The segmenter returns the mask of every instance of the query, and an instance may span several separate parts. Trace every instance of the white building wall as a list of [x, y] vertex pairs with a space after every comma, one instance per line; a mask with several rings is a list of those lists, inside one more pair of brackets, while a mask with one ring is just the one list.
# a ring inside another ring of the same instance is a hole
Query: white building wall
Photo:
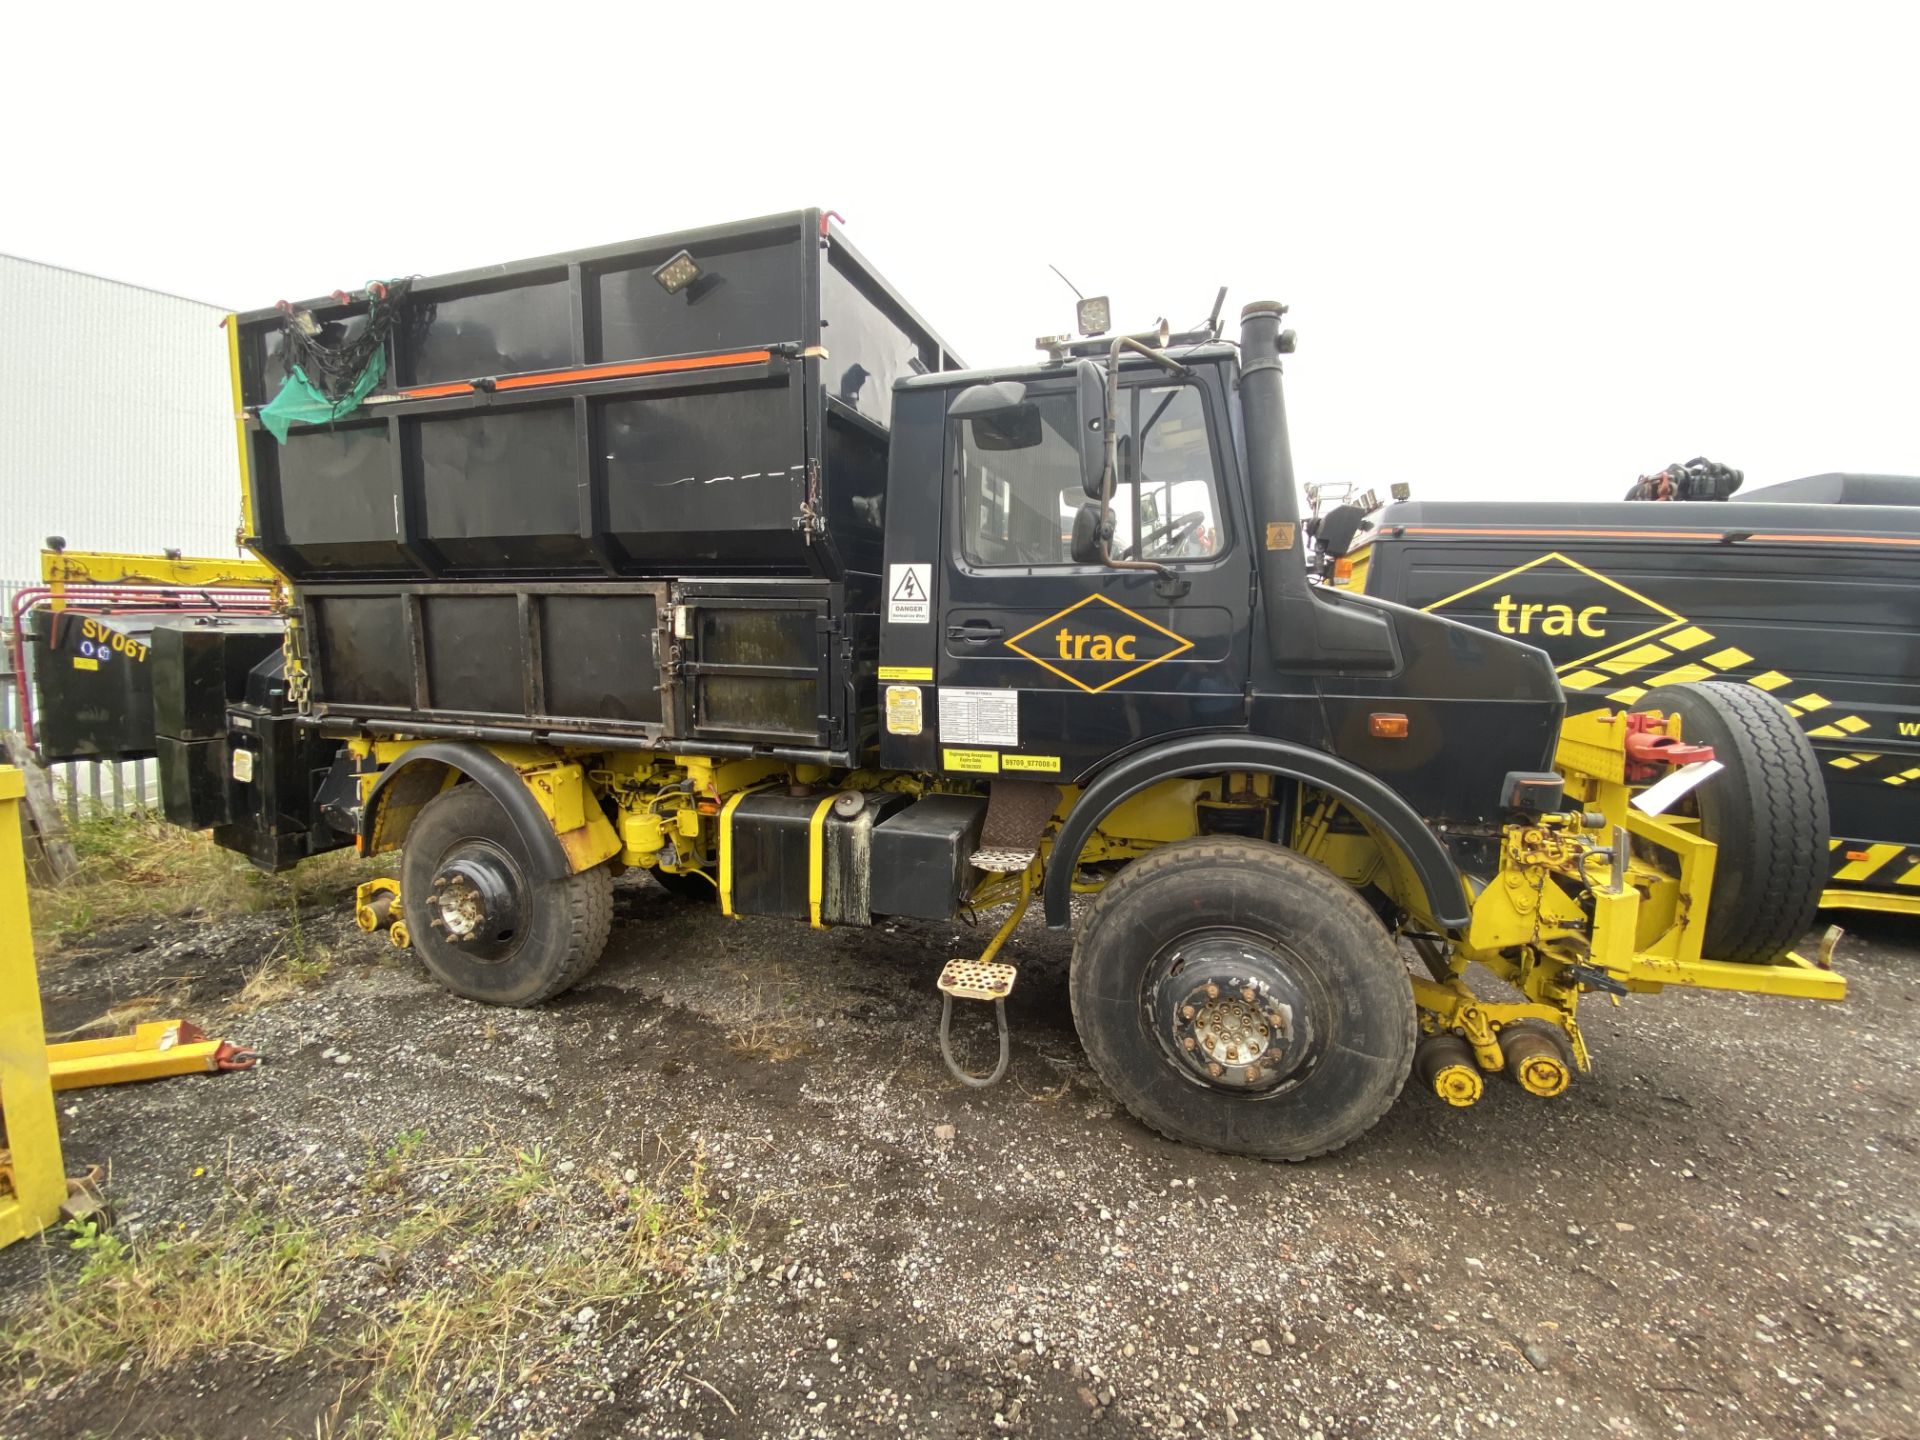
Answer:
[[226, 340], [221, 308], [0, 254], [0, 581], [37, 580], [43, 537], [60, 534], [73, 549], [155, 552], [167, 548], [218, 557], [235, 556], [240, 500]]

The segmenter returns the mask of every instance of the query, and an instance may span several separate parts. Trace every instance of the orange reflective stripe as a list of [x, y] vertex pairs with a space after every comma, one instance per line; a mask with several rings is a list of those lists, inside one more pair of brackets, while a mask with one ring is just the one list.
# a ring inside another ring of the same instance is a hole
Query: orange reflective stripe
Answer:
[[[1465, 536], [1491, 538], [1516, 537], [1654, 539], [1719, 539], [1719, 533], [1711, 529], [1676, 531], [1555, 528], [1486, 528], [1407, 525], [1390, 527], [1389, 534]], [[1920, 546], [1920, 538], [1900, 537], [1829, 535], [1774, 532], [1751, 532], [1745, 540], [1800, 543]]]
[[712, 356], [612, 364], [562, 371], [517, 376], [496, 380], [495, 390], [519, 389], [547, 385], [706, 369], [767, 362], [772, 358], [768, 350], [754, 350]]
[[[753, 350], [703, 357], [616, 363], [565, 370], [518, 375], [495, 380], [492, 388], [498, 392], [560, 384], [623, 378], [652, 374], [681, 372], [769, 362], [773, 354], [766, 350]], [[402, 389], [397, 398], [426, 399], [473, 393], [479, 388], [469, 381]]]

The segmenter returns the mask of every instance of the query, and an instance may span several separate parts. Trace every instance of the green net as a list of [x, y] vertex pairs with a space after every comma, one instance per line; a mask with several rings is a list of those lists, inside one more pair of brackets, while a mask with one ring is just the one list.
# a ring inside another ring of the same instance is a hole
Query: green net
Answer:
[[378, 385], [386, 370], [385, 349], [375, 349], [350, 389], [338, 400], [331, 399], [310, 381], [302, 368], [295, 366], [275, 397], [258, 411], [262, 423], [283, 445], [293, 424], [323, 424], [340, 418], [358, 408], [367, 394]]

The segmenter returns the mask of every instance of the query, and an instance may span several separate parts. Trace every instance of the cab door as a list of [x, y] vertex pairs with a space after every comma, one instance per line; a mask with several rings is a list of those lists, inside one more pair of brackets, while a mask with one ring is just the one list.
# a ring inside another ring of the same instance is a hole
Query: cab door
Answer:
[[1159, 370], [1131, 376], [1120, 392], [1123, 464], [1114, 497], [1113, 556], [1157, 561], [1176, 574], [1172, 587], [1151, 572], [1075, 563], [1069, 548], [1075, 513], [1082, 504], [1076, 397], [1068, 380], [1031, 382], [1019, 407], [948, 422], [937, 680], [938, 759], [943, 772], [1074, 779], [1141, 741], [1183, 732], [1245, 726], [1252, 560], [1244, 519], [1228, 501], [1238, 493], [1218, 368], [1176, 380]]

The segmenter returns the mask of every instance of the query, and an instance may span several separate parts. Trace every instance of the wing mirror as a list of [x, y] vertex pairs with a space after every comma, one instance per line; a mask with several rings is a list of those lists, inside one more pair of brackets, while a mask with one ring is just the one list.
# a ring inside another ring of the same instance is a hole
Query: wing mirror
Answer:
[[1096, 565], [1105, 564], [1114, 526], [1114, 518], [1111, 509], [1097, 500], [1089, 500], [1076, 511], [1070, 542], [1070, 555], [1075, 564]]
[[1078, 406], [1078, 432], [1083, 488], [1088, 496], [1098, 498], [1102, 493], [1107, 461], [1107, 442], [1112, 420], [1108, 405], [1108, 375], [1106, 367], [1091, 359], [1080, 359], [1075, 365]]

